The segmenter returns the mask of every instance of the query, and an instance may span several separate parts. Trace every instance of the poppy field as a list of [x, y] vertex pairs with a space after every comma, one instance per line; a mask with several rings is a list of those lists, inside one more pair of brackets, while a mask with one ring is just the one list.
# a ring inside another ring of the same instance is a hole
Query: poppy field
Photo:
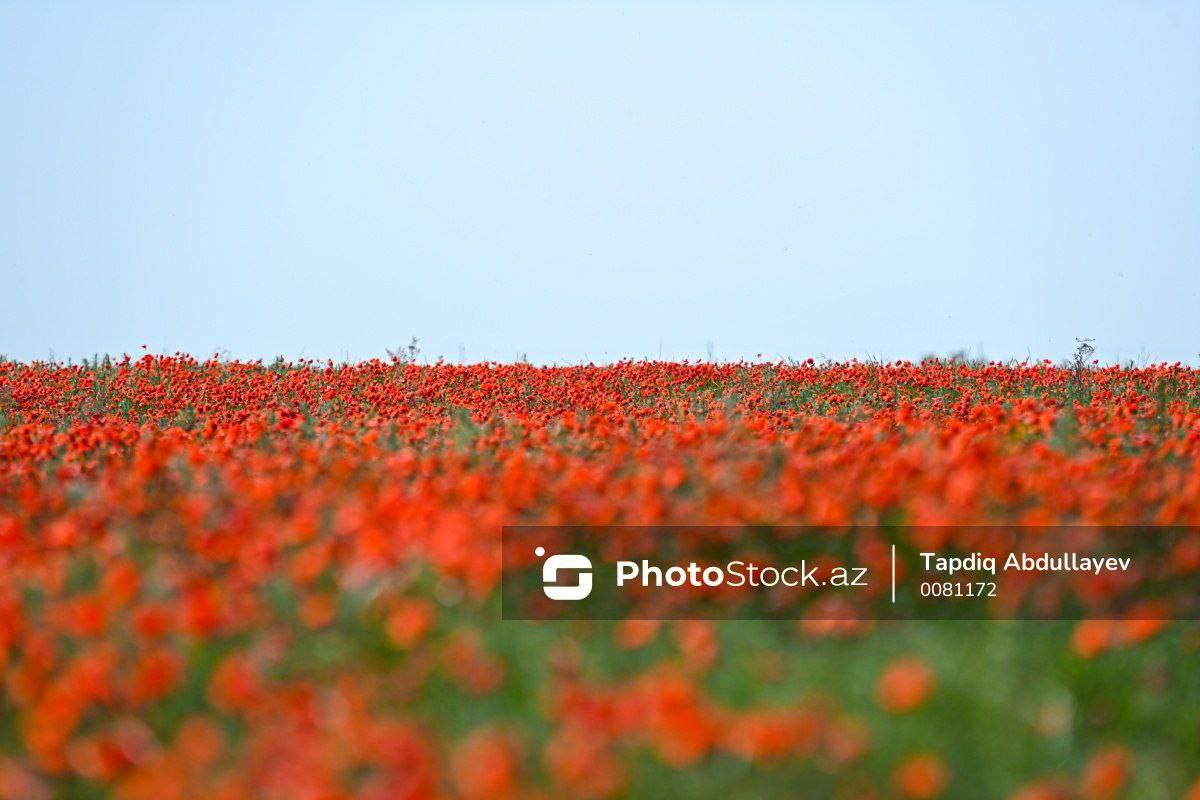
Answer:
[[[1200, 371], [1176, 364], [1134, 367], [956, 362], [722, 364], [645, 362], [559, 367], [518, 364], [420, 364], [403, 357], [352, 364], [226, 361], [150, 355], [72, 365], [0, 361], [0, 800], [53, 798], [337, 800], [662, 797], [1001, 798], [1015, 800], [1200, 799], [1200, 622], [1136, 619], [1065, 622], [853, 622], [845, 620], [501, 621], [501, 530], [505, 525], [736, 524], [903, 526], [1200, 525]], [[1178, 571], [1200, 571], [1200, 551], [1174, 554]]]

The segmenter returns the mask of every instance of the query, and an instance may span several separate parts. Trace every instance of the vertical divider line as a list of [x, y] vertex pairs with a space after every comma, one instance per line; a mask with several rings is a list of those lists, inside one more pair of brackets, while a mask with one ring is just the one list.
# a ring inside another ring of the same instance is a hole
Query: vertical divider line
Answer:
[[891, 544], [891, 601], [894, 605], [896, 601], [896, 564], [895, 557], [896, 549], [895, 544]]

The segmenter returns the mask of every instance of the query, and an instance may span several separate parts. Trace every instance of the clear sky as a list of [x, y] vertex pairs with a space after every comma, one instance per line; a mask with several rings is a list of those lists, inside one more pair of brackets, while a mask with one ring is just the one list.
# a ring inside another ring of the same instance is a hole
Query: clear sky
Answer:
[[370, 357], [419, 335], [426, 356], [473, 360], [596, 361], [625, 357], [740, 357], [910, 357], [968, 349], [992, 357], [1066, 357], [1078, 336], [1094, 337], [1103, 359], [1198, 360], [1200, 338], [1200, 2], [487, 3], [302, 4], [6, 2], [0, 11], [0, 353], [24, 359], [153, 350], [241, 356]]

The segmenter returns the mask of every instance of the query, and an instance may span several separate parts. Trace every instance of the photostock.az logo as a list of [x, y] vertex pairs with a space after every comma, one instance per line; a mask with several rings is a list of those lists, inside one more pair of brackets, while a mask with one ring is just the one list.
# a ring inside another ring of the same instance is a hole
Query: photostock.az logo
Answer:
[[[583, 555], [575, 554], [559, 554], [550, 556], [543, 564], [542, 572], [544, 593], [550, 600], [565, 601], [578, 601], [588, 597], [592, 589], [593, 577], [591, 572], [592, 566], [590, 559]], [[577, 572], [577, 582], [573, 584], [560, 584], [558, 577], [560, 571]], [[545, 548], [540, 546], [533, 551], [539, 558], [545, 556]]]

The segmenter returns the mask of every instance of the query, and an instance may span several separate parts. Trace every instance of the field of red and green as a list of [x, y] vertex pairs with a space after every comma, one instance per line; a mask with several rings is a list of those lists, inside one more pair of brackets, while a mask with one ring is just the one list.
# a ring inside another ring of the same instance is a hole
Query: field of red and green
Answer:
[[732, 523], [815, 525], [1200, 525], [1200, 371], [1178, 366], [1090, 368], [960, 363], [734, 365], [642, 363], [556, 368], [515, 365], [244, 363], [151, 357], [73, 366], [0, 362], [0, 798], [288, 799], [672, 797], [1200, 799], [1200, 622], [1120, 622], [501, 622], [499, 609], [500, 531], [505, 524]]

